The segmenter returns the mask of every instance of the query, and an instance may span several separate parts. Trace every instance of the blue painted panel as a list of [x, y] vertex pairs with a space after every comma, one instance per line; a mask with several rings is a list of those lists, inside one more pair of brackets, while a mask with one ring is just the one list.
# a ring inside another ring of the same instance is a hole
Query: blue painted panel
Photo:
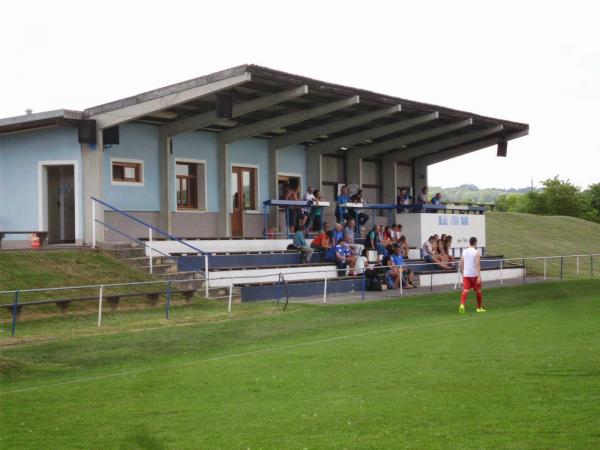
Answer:
[[[77, 161], [79, 174], [78, 184], [82, 187], [81, 172], [81, 147], [78, 142], [77, 129], [72, 127], [57, 127], [5, 135], [0, 135], [0, 229], [37, 229], [39, 224], [38, 211], [38, 161]], [[82, 223], [76, 233], [77, 239], [82, 236]], [[23, 239], [23, 236], [7, 236], [6, 239]], [[82, 198], [78, 199], [80, 210], [82, 210]]]
[[[158, 211], [160, 207], [159, 168], [159, 150], [158, 127], [153, 125], [133, 123], [128, 123], [120, 126], [120, 144], [104, 150], [104, 191], [103, 196], [106, 202], [124, 210], [135, 211]], [[143, 186], [111, 185], [112, 172], [111, 159], [117, 159], [121, 158], [143, 160]]]
[[[259, 210], [263, 201], [269, 199], [269, 172], [268, 149], [268, 141], [263, 139], [244, 139], [230, 144], [229, 149], [229, 158], [231, 167], [237, 164], [244, 165], [254, 165], [258, 166], [258, 183], [259, 189], [257, 210]], [[231, 209], [231, 204], [227, 206]]]
[[300, 145], [296, 145], [283, 148], [278, 151], [278, 173], [296, 173], [300, 174], [302, 178], [301, 193], [303, 194], [306, 190], [306, 158], [305, 147]]
[[[275, 299], [279, 296], [283, 301], [285, 294], [285, 287], [282, 285], [278, 286], [275, 283], [266, 285], [256, 285], [244, 286], [240, 288], [241, 302]], [[299, 297], [322, 296], [324, 287], [324, 281], [309, 281], [300, 283], [288, 283], [288, 294], [290, 298]], [[362, 279], [358, 277], [351, 279], [328, 279], [327, 290], [329, 294], [347, 293], [352, 291], [356, 292], [360, 292], [362, 288]]]
[[[173, 158], [186, 158], [206, 161], [207, 191], [207, 212], [219, 212], [219, 190], [217, 164], [217, 134], [208, 132], [194, 132], [181, 134], [173, 137]], [[176, 205], [176, 193], [174, 188], [173, 192], [172, 205]]]

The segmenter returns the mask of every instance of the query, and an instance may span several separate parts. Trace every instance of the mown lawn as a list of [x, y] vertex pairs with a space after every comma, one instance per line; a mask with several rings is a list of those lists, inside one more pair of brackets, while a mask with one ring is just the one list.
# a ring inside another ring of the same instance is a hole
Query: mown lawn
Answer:
[[[70, 317], [57, 318], [30, 331], [38, 337], [55, 330], [54, 341], [2, 348], [0, 389], [1, 448], [374, 448], [599, 448], [600, 437], [600, 280], [583, 280], [486, 290], [487, 313], [474, 314], [472, 298], [467, 316], [458, 316], [456, 292], [352, 305], [292, 305], [284, 312], [272, 303], [239, 306], [249, 310], [231, 320], [221, 317], [207, 322], [203, 305], [173, 310], [173, 322], [156, 327], [118, 319], [111, 333], [79, 336], [60, 331], [78, 326], [84, 335], [94, 324], [74, 324]], [[187, 317], [185, 324], [174, 319]]]

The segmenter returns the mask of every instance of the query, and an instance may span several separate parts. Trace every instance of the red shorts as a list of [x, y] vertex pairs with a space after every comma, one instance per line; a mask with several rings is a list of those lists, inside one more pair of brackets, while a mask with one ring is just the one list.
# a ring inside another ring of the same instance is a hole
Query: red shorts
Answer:
[[477, 283], [477, 277], [463, 277], [463, 288], [464, 290], [468, 290], [472, 289], [476, 291], [481, 290], [481, 283]]

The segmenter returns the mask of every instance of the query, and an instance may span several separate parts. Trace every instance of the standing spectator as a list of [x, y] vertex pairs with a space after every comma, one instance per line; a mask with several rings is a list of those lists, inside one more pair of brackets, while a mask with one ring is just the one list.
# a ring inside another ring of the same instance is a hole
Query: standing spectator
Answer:
[[418, 211], [422, 211], [423, 210], [422, 206], [428, 204], [429, 204], [428, 191], [428, 190], [427, 186], [424, 186], [421, 191], [417, 198], [417, 205], [419, 206]]
[[316, 189], [313, 194], [315, 198], [314, 200], [314, 204], [310, 210], [310, 222], [312, 223], [312, 227], [313, 231], [319, 231], [321, 228], [323, 207], [319, 205], [322, 200], [322, 196], [320, 190]]
[[434, 197], [431, 198], [431, 204], [433, 205], [440, 206], [442, 205], [441, 201], [442, 195], [441, 193], [436, 193]]
[[310, 216], [310, 212], [312, 208], [312, 204], [313, 204], [316, 198], [313, 192], [313, 188], [309, 186], [306, 193], [304, 194], [303, 199], [304, 201], [309, 202], [309, 205], [301, 208], [301, 213], [299, 223], [301, 225], [306, 225], [307, 222]]
[[[365, 203], [362, 189], [359, 189], [355, 194], [351, 196], [350, 201], [354, 203]], [[357, 217], [358, 215], [358, 220], [361, 227], [368, 221], [369, 217], [368, 215], [362, 212], [358, 212]], [[349, 214], [348, 212], [349, 217], [355, 218], [355, 208], [349, 208]]]
[[[298, 224], [299, 215], [300, 211], [300, 207], [293, 206], [289, 208], [289, 226], [290, 232], [294, 233]], [[291, 185], [286, 197], [285, 200], [292, 201], [299, 201], [300, 199], [299, 188], [297, 184]]]
[[335, 213], [336, 219], [338, 223], [342, 223], [346, 217], [348, 212], [346, 207], [342, 207], [339, 205], [345, 204], [349, 202], [349, 198], [346, 185], [343, 185], [340, 190], [340, 192], [336, 199], [336, 204], [337, 202]]
[[313, 248], [309, 247], [305, 239], [304, 233], [305, 229], [304, 225], [299, 225], [298, 230], [294, 233], [293, 240], [293, 244], [301, 253], [301, 263], [308, 263], [313, 253]]
[[407, 190], [402, 188], [398, 188], [398, 194], [396, 198], [396, 203], [397, 207], [396, 209], [397, 213], [400, 213], [408, 211], [408, 207], [410, 204], [410, 195], [409, 195]]

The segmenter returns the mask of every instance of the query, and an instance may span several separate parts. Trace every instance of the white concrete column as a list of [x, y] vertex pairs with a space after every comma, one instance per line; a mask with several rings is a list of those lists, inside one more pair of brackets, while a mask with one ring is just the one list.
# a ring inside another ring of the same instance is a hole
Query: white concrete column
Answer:
[[[97, 242], [104, 242], [104, 226], [93, 224], [91, 196], [104, 200], [103, 195], [104, 153], [103, 146], [103, 137], [102, 130], [97, 128], [97, 145], [81, 144], [82, 158], [82, 172], [83, 218], [83, 235], [84, 243], [91, 244], [92, 240], [93, 227], [96, 226], [96, 238]], [[96, 218], [104, 223], [104, 207], [96, 204]]]
[[[276, 148], [272, 139], [269, 143], [268, 155], [269, 165], [269, 197], [276, 200], [278, 193], [277, 175], [278, 171], [278, 148]], [[268, 226], [279, 230], [279, 215], [277, 207], [270, 207], [269, 211], [269, 219]], [[258, 206], [262, 208], [262, 204]]]
[[231, 200], [231, 171], [228, 152], [230, 147], [224, 143], [223, 139], [219, 136], [217, 146], [217, 169], [218, 173], [219, 199], [219, 210], [217, 220], [217, 233], [219, 237], [231, 237], [231, 220], [230, 216]]

